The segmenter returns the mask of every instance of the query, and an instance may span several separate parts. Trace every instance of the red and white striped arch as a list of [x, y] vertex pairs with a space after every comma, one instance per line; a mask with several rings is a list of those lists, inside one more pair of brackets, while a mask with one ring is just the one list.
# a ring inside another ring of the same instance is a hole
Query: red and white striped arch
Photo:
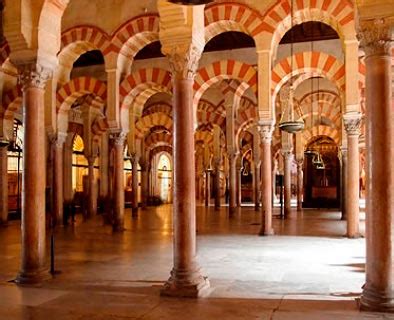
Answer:
[[254, 38], [264, 31], [273, 31], [269, 25], [264, 20], [260, 13], [244, 4], [232, 2], [227, 2], [223, 3], [217, 3], [206, 7], [205, 12], [205, 37], [206, 43], [214, 37], [224, 32], [233, 31], [243, 32]]
[[315, 126], [312, 128], [306, 128], [302, 133], [303, 139], [307, 144], [313, 137], [320, 136], [325, 136], [329, 137], [333, 139], [337, 145], [339, 145], [341, 140], [341, 131], [331, 127], [327, 126], [319, 125], [320, 126]]
[[[67, 113], [74, 102], [78, 98], [84, 95], [91, 94], [98, 98], [103, 102], [105, 102], [107, 97], [107, 88], [106, 84], [99, 80], [92, 77], [80, 77], [73, 79], [61, 87], [57, 92], [57, 113]], [[95, 104], [98, 108], [100, 106]]]
[[61, 49], [58, 55], [59, 63], [59, 80], [61, 84], [69, 80], [71, 71], [73, 67], [73, 63], [83, 54], [89, 51], [96, 50], [100, 50], [104, 57], [105, 62], [107, 63], [107, 57], [111, 50], [111, 44], [110, 37], [102, 30], [96, 27], [88, 26], [77, 26], [63, 32], [61, 38]]
[[155, 103], [144, 108], [142, 116], [143, 116], [158, 112], [164, 113], [172, 117], [172, 106], [166, 103]]
[[[310, 21], [318, 21], [330, 25], [338, 34], [342, 40], [347, 39], [356, 39], [356, 35], [354, 17], [354, 4], [349, 0], [297, 0], [293, 2], [294, 25]], [[291, 6], [292, 0], [280, 0], [264, 14], [264, 20], [269, 27], [268, 36], [267, 40], [270, 44], [270, 48], [273, 54], [275, 58], [277, 49], [282, 38], [288, 30], [290, 30], [292, 25], [291, 18]]]
[[3, 135], [6, 137], [11, 138], [13, 134], [13, 124], [16, 113], [21, 113], [22, 103], [22, 95], [20, 86], [17, 85], [13, 88], [3, 93], [2, 101], [2, 105], [0, 108], [0, 121], [3, 122], [0, 126], [3, 132], [0, 132], [0, 136]]
[[147, 45], [151, 43], [159, 40], [159, 17], [155, 14], [149, 14], [136, 17], [125, 23], [115, 32], [112, 38], [113, 49], [118, 55], [117, 66], [122, 74], [129, 74], [132, 62], [136, 54]]
[[145, 145], [148, 150], [152, 149], [158, 146], [163, 145], [172, 146], [172, 142], [173, 138], [171, 134], [164, 132], [155, 132], [150, 134], [145, 137]]
[[195, 93], [194, 97], [193, 104], [195, 111], [197, 111], [199, 101], [206, 90], [213, 84], [224, 79], [236, 79], [247, 84], [247, 86], [251, 88], [255, 95], [257, 96], [257, 74], [255, 69], [250, 65], [239, 61], [231, 60], [222, 60], [213, 63], [202, 68], [198, 72], [195, 79], [194, 87]]
[[146, 69], [140, 69], [126, 77], [122, 82], [120, 86], [120, 101], [122, 108], [128, 108], [136, 97], [142, 92], [149, 88], [154, 87], [158, 87], [163, 88], [163, 91], [170, 93], [172, 89], [171, 76], [169, 72], [163, 69], [155, 68], [148, 68]]
[[167, 115], [168, 114], [158, 112], [158, 113], [151, 114], [146, 116], [144, 116], [137, 120], [135, 126], [135, 132], [136, 138], [140, 139], [144, 138], [145, 135], [147, 131], [151, 128], [155, 126], [160, 126], [165, 128], [169, 131], [171, 132], [172, 128], [173, 122], [172, 118]]
[[[290, 56], [283, 59], [276, 64], [272, 71], [272, 89], [274, 100], [282, 85], [288, 81], [293, 76], [305, 73], [314, 73], [326, 77], [334, 83], [340, 91], [344, 92], [345, 88], [345, 65], [334, 56], [321, 52], [314, 51], [312, 52], [301, 52], [296, 54], [291, 57]], [[293, 71], [291, 67], [291, 59], [293, 59]]]
[[210, 102], [206, 100], [200, 100], [198, 107], [197, 115], [197, 119], [198, 125], [209, 123], [216, 124], [221, 127], [221, 126], [225, 124], [225, 120], [226, 120], [225, 116], [222, 112], [218, 112], [218, 108], [213, 104]]
[[195, 134], [194, 135], [194, 139], [195, 143], [202, 142], [207, 146], [213, 144], [213, 133], [212, 131], [204, 130], [196, 130]]

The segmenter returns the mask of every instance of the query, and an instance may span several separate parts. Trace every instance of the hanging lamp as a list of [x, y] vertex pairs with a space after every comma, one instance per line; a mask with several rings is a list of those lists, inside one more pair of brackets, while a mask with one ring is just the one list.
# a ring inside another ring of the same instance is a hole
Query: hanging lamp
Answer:
[[[315, 165], [316, 169], [323, 170], [321, 169], [325, 169], [325, 165], [323, 159], [321, 155], [321, 150], [320, 145], [322, 144], [318, 142], [318, 149], [317, 153], [313, 159], [312, 158], [312, 163]], [[320, 132], [319, 128], [321, 123], [321, 118], [319, 110], [317, 110], [318, 116], [318, 120], [317, 135], [320, 136]], [[320, 91], [319, 82], [319, 76], [317, 79], [317, 105], [319, 108], [319, 89]]]
[[294, 0], [292, 0], [291, 3], [291, 30], [290, 28], [291, 43], [290, 47], [291, 51], [290, 53], [291, 57], [291, 69], [290, 88], [288, 102], [283, 110], [282, 115], [280, 121], [278, 125], [281, 130], [293, 134], [303, 130], [305, 125], [301, 117], [299, 121], [294, 118], [294, 98], [293, 75], [292, 76], [293, 69], [293, 59], [294, 61], [293, 52], [294, 41], [293, 30], [294, 24], [293, 26], [294, 14], [294, 3], [293, 5]]

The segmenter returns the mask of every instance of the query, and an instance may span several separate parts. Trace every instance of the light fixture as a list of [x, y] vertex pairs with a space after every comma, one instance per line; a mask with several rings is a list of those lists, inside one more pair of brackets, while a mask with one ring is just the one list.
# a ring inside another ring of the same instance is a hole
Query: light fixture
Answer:
[[290, 32], [291, 42], [290, 46], [291, 68], [290, 89], [289, 93], [288, 102], [285, 106], [280, 121], [278, 125], [281, 130], [293, 134], [300, 131], [304, 130], [304, 122], [302, 118], [299, 120], [295, 120], [294, 115], [294, 98], [293, 75], [293, 62], [294, 58], [293, 55], [294, 47], [293, 49], [294, 44], [293, 27], [294, 27], [293, 23], [294, 17], [294, 3], [293, 5], [294, 0], [291, 0], [291, 27]]
[[200, 5], [207, 4], [213, 2], [213, 0], [167, 0], [170, 2], [175, 4], [186, 5]]

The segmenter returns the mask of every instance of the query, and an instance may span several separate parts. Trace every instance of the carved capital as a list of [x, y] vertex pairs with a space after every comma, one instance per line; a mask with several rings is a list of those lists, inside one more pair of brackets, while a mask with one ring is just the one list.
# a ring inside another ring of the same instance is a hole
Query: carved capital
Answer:
[[54, 148], [63, 148], [65, 141], [66, 143], [67, 135], [66, 133], [59, 132], [58, 134], [54, 134], [49, 136], [49, 139], [51, 143]]
[[124, 145], [126, 138], [127, 134], [123, 132], [119, 132], [117, 133], [112, 133], [110, 134], [110, 138], [113, 142], [114, 146], [124, 146]]
[[201, 48], [193, 44], [189, 44], [184, 46], [173, 47], [170, 53], [166, 56], [168, 57], [171, 71], [174, 78], [183, 79], [194, 79], [197, 71], [202, 52]]
[[358, 37], [365, 52], [367, 56], [376, 55], [386, 55], [390, 56], [391, 36], [391, 27], [389, 23], [383, 19], [374, 19], [370, 20], [362, 20], [360, 23], [358, 33]]
[[261, 142], [265, 144], [270, 144], [272, 140], [272, 137], [274, 129], [274, 123], [271, 121], [259, 121], [258, 128], [261, 138]]
[[292, 149], [282, 149], [281, 152], [285, 160], [286, 159], [291, 159], [293, 158], [293, 154]]
[[18, 66], [18, 80], [24, 90], [28, 88], [37, 88], [44, 89], [46, 83], [50, 78], [52, 74], [52, 71], [40, 65], [35, 63], [27, 64]]
[[345, 113], [343, 116], [343, 121], [347, 135], [350, 136], [359, 136], [360, 134], [361, 121], [362, 119], [361, 113], [355, 112], [353, 113]]

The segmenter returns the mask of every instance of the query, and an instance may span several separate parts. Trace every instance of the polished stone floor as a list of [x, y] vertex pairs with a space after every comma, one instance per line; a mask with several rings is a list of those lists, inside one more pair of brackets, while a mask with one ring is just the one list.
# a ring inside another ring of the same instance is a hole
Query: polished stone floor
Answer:
[[[100, 216], [84, 223], [78, 219], [75, 225], [56, 230], [56, 268], [59, 272], [53, 279], [38, 287], [18, 287], [11, 282], [18, 270], [20, 250], [20, 237], [19, 222], [13, 222], [6, 228], [0, 229], [0, 319], [93, 319], [239, 319], [312, 320], [341, 319], [394, 319], [386, 314], [359, 313], [357, 306], [357, 299], [364, 281], [365, 243], [363, 238], [350, 240], [343, 237], [346, 227], [337, 211], [306, 210], [301, 213], [294, 212], [287, 220], [274, 219], [275, 237], [258, 237], [260, 217], [251, 207], [244, 208], [232, 216], [228, 216], [226, 208], [216, 211], [212, 208], [199, 207], [197, 215], [198, 237], [198, 257], [204, 273], [209, 277], [212, 289], [209, 297], [197, 300], [163, 298], [159, 297], [159, 290], [169, 274], [172, 264], [172, 222], [170, 205], [140, 211], [138, 218], [132, 218], [127, 210], [126, 231], [121, 234], [113, 234], [109, 226], [104, 226]], [[360, 226], [364, 233], [364, 221]]]

